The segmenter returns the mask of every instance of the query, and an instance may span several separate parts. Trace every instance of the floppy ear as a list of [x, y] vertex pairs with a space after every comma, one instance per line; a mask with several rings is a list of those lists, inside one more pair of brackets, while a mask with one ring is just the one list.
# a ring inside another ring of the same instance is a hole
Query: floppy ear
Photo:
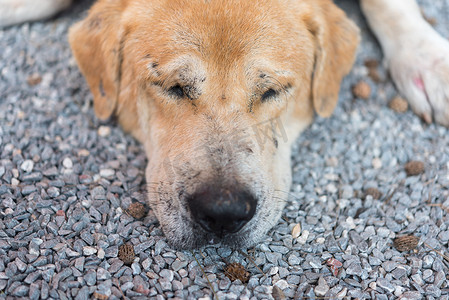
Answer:
[[87, 18], [77, 23], [69, 29], [69, 40], [73, 53], [82, 73], [86, 79], [94, 98], [94, 109], [96, 114], [99, 119], [104, 120], [108, 119], [114, 112], [116, 108], [120, 91], [122, 54], [125, 34], [121, 24], [121, 15], [125, 6], [124, 1], [118, 0], [106, 0], [102, 1], [98, 1], [90, 10]]
[[330, 116], [336, 107], [341, 80], [350, 70], [354, 62], [356, 50], [360, 39], [358, 26], [348, 18], [344, 12], [340, 9], [331, 0], [311, 0], [312, 13], [307, 16], [305, 20], [309, 30], [314, 35], [316, 43], [315, 63], [312, 81], [312, 97], [315, 110], [319, 116], [324, 117]]

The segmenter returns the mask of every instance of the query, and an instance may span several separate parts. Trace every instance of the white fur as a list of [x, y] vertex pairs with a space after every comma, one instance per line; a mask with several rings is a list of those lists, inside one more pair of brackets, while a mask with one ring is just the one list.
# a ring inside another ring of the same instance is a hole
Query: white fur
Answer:
[[69, 6], [72, 0], [0, 0], [0, 27], [8, 26], [29, 21], [34, 21], [44, 19], [52, 16]]
[[400, 93], [407, 99], [415, 113], [419, 115], [428, 123], [435, 121], [449, 127], [449, 41], [440, 36], [423, 18], [415, 0], [362, 0], [362, 8], [372, 29], [376, 35], [382, 46], [386, 62], [390, 70], [391, 75]]

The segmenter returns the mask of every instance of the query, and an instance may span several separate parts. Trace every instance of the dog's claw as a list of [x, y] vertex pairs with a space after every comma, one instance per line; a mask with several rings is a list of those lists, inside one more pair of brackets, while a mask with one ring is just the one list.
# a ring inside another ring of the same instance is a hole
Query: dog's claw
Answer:
[[432, 116], [431, 118], [430, 114], [426, 113], [423, 113], [421, 116], [422, 120], [428, 124], [431, 124], [432, 122]]

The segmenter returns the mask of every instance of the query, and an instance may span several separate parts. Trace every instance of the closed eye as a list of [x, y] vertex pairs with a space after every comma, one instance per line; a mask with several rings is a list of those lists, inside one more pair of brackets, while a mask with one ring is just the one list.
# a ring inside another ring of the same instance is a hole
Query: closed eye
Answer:
[[266, 102], [266, 101], [270, 100], [275, 97], [279, 94], [279, 92], [273, 89], [268, 89], [267, 91], [262, 94], [261, 99], [262, 102]]
[[185, 96], [184, 89], [178, 84], [169, 88], [167, 91], [170, 95], [175, 97], [178, 98], [183, 98]]

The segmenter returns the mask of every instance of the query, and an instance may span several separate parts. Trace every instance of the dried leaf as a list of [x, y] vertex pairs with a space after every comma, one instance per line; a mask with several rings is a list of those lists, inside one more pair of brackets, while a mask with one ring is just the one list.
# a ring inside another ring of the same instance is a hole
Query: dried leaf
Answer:
[[369, 98], [371, 94], [371, 88], [368, 83], [367, 83], [363, 81], [359, 81], [356, 85], [354, 85], [352, 89], [353, 95], [357, 98], [365, 99], [365, 100]]
[[408, 103], [404, 98], [397, 96], [390, 101], [389, 106], [392, 110], [399, 113], [403, 113], [407, 111], [408, 109]]
[[382, 78], [377, 69], [371, 68], [373, 69], [368, 69], [368, 76], [376, 83], [381, 83], [383, 81]]
[[124, 264], [129, 265], [133, 263], [135, 256], [134, 249], [133, 245], [129, 244], [124, 244], [119, 247], [118, 256], [124, 263]]
[[404, 167], [405, 170], [408, 176], [415, 176], [420, 174], [424, 172], [425, 168], [425, 166], [423, 162], [421, 161], [409, 161]]
[[146, 211], [144, 205], [138, 202], [134, 202], [130, 204], [127, 210], [130, 215], [136, 219], [140, 219], [146, 216]]
[[419, 238], [415, 236], [411, 235], [405, 235], [407, 236], [403, 236], [395, 238], [393, 242], [394, 247], [399, 251], [409, 251], [414, 249], [418, 246], [419, 240]]
[[42, 81], [42, 77], [39, 74], [35, 73], [27, 77], [27, 81], [28, 85], [33, 86], [37, 85], [38, 84]]
[[379, 61], [377, 59], [371, 58], [372, 59], [367, 59], [364, 61], [364, 65], [368, 68], [370, 69], [373, 68], [377, 68], [379, 65]]
[[365, 191], [365, 199], [368, 195], [372, 196], [372, 198], [376, 200], [381, 198], [382, 194], [377, 188], [367, 188]]
[[244, 266], [239, 263], [232, 263], [228, 265], [227, 265], [225, 269], [225, 275], [232, 281], [234, 281], [238, 279], [243, 283], [249, 282], [250, 274], [244, 267]]

